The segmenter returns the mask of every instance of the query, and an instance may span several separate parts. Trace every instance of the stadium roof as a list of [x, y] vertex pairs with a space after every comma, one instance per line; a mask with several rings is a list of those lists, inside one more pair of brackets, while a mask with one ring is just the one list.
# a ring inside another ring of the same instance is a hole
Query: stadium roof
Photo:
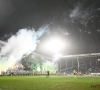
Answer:
[[100, 55], [100, 53], [91, 53], [87, 54], [83, 54], [71, 55], [62, 56], [62, 58], [77, 58], [90, 57], [99, 57]]

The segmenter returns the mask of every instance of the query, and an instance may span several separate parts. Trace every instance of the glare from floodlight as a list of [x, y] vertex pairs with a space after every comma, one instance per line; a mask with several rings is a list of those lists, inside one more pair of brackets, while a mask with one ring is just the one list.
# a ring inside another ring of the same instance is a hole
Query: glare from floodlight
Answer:
[[100, 59], [97, 60], [100, 61]]
[[54, 56], [53, 60], [55, 61], [59, 60], [62, 56], [62, 54], [56, 53]]
[[57, 38], [53, 38], [49, 40], [46, 45], [45, 48], [49, 50], [54, 52], [58, 52], [63, 49], [65, 45], [63, 41], [61, 39]]

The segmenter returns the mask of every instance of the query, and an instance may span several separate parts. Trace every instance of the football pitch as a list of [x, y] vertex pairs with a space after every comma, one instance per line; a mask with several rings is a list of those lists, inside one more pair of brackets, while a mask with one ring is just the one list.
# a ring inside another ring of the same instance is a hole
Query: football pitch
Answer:
[[0, 90], [100, 90], [100, 76], [96, 77], [97, 76], [79, 76], [75, 78], [72, 76], [51, 76], [46, 78], [46, 76], [0, 76]]

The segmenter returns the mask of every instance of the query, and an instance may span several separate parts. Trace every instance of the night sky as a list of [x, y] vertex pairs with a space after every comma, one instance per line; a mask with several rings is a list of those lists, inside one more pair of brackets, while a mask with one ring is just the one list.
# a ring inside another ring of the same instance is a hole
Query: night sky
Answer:
[[[36, 52], [40, 53], [41, 54], [49, 54], [49, 51], [43, 52], [43, 49], [45, 49], [45, 47], [41, 49], [41, 46], [45, 40], [46, 39], [50, 37], [61, 37], [67, 45], [67, 42], [71, 44], [70, 45], [65, 47], [61, 52], [62, 53], [66, 55], [67, 54], [77, 54], [92, 53], [96, 53], [100, 52], [100, 0], [0, 0], [0, 39], [5, 41], [12, 35], [16, 33], [19, 29], [26, 28], [33, 28], [36, 30], [40, 29], [39, 28], [44, 26], [50, 24], [49, 26], [51, 33], [48, 35], [44, 34], [40, 39], [41, 40], [40, 43], [37, 48]], [[49, 23], [53, 22], [52, 23], [52, 24]]]

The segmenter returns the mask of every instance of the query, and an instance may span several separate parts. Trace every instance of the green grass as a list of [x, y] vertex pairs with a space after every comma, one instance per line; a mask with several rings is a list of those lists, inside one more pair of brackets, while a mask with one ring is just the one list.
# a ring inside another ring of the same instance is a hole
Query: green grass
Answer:
[[87, 77], [79, 76], [77, 78], [66, 76], [51, 76], [47, 78], [44, 76], [0, 76], [0, 90], [100, 90], [100, 88], [92, 88], [91, 85], [100, 85], [100, 77], [90, 76]]

